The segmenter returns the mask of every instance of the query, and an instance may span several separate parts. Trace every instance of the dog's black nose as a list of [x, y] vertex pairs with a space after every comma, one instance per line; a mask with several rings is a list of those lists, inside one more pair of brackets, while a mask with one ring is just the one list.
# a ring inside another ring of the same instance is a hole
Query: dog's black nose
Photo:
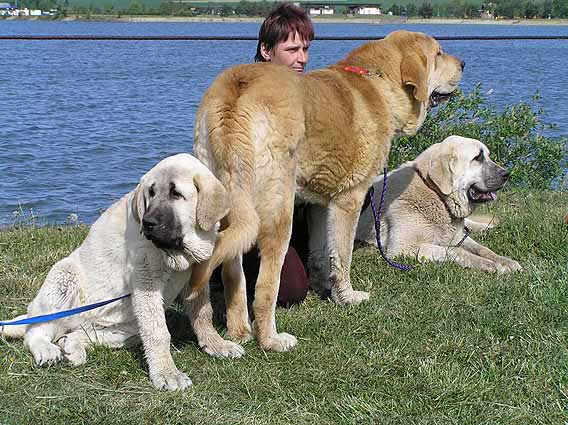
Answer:
[[463, 71], [465, 67], [465, 61], [462, 60], [460, 63], [461, 69]]
[[502, 171], [502, 175], [505, 180], [509, 180], [508, 179], [510, 175], [510, 171], [505, 169]]
[[145, 231], [151, 231], [157, 226], [158, 222], [155, 220], [144, 218], [142, 222], [143, 227]]

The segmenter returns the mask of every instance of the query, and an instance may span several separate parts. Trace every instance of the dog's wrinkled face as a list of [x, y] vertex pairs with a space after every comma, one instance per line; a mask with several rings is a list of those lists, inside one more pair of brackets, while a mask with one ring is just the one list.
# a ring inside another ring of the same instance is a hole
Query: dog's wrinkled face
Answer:
[[475, 205], [496, 199], [496, 191], [502, 188], [509, 176], [509, 172], [496, 164], [490, 159], [488, 148], [478, 140], [455, 136], [450, 136], [441, 143], [431, 146], [418, 157], [416, 161], [417, 166], [422, 175], [430, 181], [444, 197], [447, 205], [454, 217], [466, 217], [472, 213]]
[[185, 270], [193, 263], [204, 261], [212, 255], [218, 228], [217, 222], [228, 212], [226, 192], [220, 183], [205, 166], [192, 156], [185, 154], [180, 154], [163, 160], [143, 177], [135, 192], [132, 203], [134, 216], [139, 222], [144, 236], [163, 252], [166, 263], [170, 268], [178, 271]]
[[384, 39], [394, 44], [401, 55], [400, 72], [402, 85], [413, 95], [415, 101], [419, 102], [416, 107], [417, 121], [412, 120], [407, 127], [402, 129], [403, 134], [414, 134], [423, 123], [429, 108], [447, 101], [455, 90], [461, 80], [465, 63], [458, 58], [443, 51], [439, 43], [432, 37], [422, 33], [403, 31], [396, 31]]

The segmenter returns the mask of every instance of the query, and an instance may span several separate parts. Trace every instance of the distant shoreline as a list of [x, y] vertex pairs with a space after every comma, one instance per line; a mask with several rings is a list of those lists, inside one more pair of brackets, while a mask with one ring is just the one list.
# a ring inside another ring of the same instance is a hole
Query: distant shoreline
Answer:
[[[383, 25], [402, 24], [420, 24], [441, 25], [450, 24], [454, 25], [458, 24], [475, 25], [563, 25], [568, 26], [568, 19], [499, 19], [495, 20], [483, 19], [431, 18], [433, 19], [413, 18], [403, 19], [386, 15], [381, 15], [374, 17], [342, 16], [311, 17], [314, 23], [346, 23]], [[148, 15], [144, 16], [131, 16], [92, 15], [88, 16], [77, 15], [54, 20], [57, 21], [95, 21], [118, 22], [235, 22], [262, 22], [263, 18], [259, 17], [231, 17], [209, 16], [185, 17]], [[53, 17], [49, 17], [49, 19], [38, 17], [10, 17], [5, 20], [53, 20]]]

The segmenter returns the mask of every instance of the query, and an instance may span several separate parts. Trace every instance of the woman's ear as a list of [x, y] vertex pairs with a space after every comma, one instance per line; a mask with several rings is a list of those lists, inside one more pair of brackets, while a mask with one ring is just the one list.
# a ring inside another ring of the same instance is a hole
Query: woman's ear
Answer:
[[271, 60], [271, 54], [269, 50], [267, 50], [266, 45], [265, 43], [261, 43], [260, 49], [261, 53], [261, 54], [265, 60], [265, 61], [270, 62]]

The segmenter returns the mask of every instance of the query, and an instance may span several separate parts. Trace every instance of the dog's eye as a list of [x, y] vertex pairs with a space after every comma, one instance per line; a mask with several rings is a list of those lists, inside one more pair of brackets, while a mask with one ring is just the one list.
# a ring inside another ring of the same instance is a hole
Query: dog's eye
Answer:
[[480, 151], [478, 155], [474, 158], [474, 161], [482, 162], [484, 159], [484, 152], [482, 151]]
[[179, 199], [185, 199], [184, 196], [173, 187], [170, 190], [170, 196], [174, 199], [178, 200]]
[[149, 194], [150, 198], [153, 198], [155, 195], [155, 191], [153, 186], [152, 185], [149, 189]]
[[185, 199], [183, 195], [176, 189], [176, 187], [175, 183], [171, 182], [169, 186], [170, 190], [170, 197], [176, 200], [181, 199]]

